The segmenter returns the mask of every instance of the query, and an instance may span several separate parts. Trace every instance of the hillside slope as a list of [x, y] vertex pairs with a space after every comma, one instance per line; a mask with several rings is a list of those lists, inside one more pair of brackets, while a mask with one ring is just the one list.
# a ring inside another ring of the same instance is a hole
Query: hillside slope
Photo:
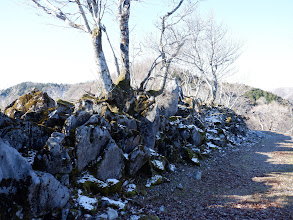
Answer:
[[273, 90], [273, 94], [274, 93], [285, 99], [289, 100], [289, 101], [293, 102], [293, 87], [285, 87], [281, 88], [278, 88]]

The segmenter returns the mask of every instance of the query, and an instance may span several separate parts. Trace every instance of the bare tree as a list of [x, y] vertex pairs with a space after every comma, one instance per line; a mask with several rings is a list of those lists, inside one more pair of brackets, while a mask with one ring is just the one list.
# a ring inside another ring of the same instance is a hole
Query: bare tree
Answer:
[[154, 68], [158, 65], [160, 65], [162, 74], [163, 74], [163, 78], [158, 94], [162, 93], [164, 89], [169, 71], [171, 65], [174, 60], [178, 55], [181, 49], [185, 43], [188, 37], [185, 30], [183, 32], [184, 27], [178, 24], [183, 22], [185, 18], [191, 14], [195, 9], [197, 2], [190, 4], [186, 7], [181, 12], [176, 14], [181, 6], [183, 4], [184, 0], [177, 1], [179, 2], [174, 1], [174, 6], [172, 10], [164, 15], [160, 20], [160, 25], [157, 26], [160, 31], [160, 33], [157, 41], [153, 42], [152, 48], [158, 55], [152, 64], [145, 79], [141, 82], [140, 87], [141, 91], [143, 89], [145, 84], [151, 75]]
[[106, 31], [106, 27], [102, 22], [105, 13], [112, 7], [114, 2], [107, 0], [35, 0], [31, 0], [34, 5], [46, 13], [64, 22], [71, 27], [83, 31], [89, 36], [93, 46], [95, 59], [95, 63], [97, 68], [98, 78], [100, 78], [102, 90], [107, 93], [112, 90], [113, 84], [105, 57], [102, 45], [102, 32], [106, 33], [106, 36], [112, 50], [117, 72], [120, 76], [119, 81], [121, 84], [121, 81], [130, 88], [129, 54], [129, 29], [128, 25], [130, 13], [131, 0], [117, 0], [119, 25], [121, 34], [120, 35], [121, 67], [121, 71], [118, 65], [118, 61], [113, 49], [110, 39]]
[[232, 65], [239, 56], [240, 52], [241, 44], [234, 41], [229, 38], [227, 30], [221, 25], [219, 25], [215, 22], [213, 16], [206, 20], [203, 20], [198, 17], [186, 21], [189, 28], [190, 37], [188, 42], [183, 49], [179, 59], [190, 66], [192, 70], [195, 66], [195, 71], [191, 72], [191, 74], [199, 75], [199, 79], [204, 80], [208, 86], [210, 91], [208, 103], [213, 105], [216, 98], [218, 87], [218, 83], [221, 78], [229, 73], [233, 70]]
[[[219, 98], [217, 102], [220, 104], [221, 104], [228, 108], [236, 110], [244, 110], [244, 105], [248, 105], [247, 104], [245, 100], [245, 95], [251, 88], [243, 84], [235, 83], [237, 84], [221, 83], [220, 84], [220, 91], [218, 92], [218, 96]], [[245, 113], [244, 111], [243, 114]]]

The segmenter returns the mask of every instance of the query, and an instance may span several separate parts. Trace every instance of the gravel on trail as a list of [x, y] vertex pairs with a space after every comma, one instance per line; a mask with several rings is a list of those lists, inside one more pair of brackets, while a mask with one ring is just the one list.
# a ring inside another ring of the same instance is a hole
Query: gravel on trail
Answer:
[[[263, 138], [257, 143], [244, 144], [240, 146], [230, 146], [214, 152], [210, 158], [204, 159], [201, 163], [201, 167], [186, 165], [177, 165], [175, 171], [164, 175], [168, 180], [171, 180], [146, 190], [146, 196], [138, 196], [133, 200], [142, 205], [135, 208], [137, 213], [149, 215], [156, 215], [161, 219], [242, 219], [285, 219], [283, 220], [293, 219], [293, 137], [270, 132], [262, 132]], [[248, 138], [253, 138], [256, 136], [252, 136]]]

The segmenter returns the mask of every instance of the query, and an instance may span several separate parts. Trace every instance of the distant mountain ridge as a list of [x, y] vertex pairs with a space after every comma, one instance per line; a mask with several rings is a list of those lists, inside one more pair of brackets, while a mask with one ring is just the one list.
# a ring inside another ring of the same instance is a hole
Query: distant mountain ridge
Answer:
[[274, 93], [283, 98], [284, 99], [286, 99], [292, 102], [293, 102], [293, 87], [281, 87], [283, 88], [278, 88], [273, 90], [273, 94]]
[[62, 99], [74, 102], [82, 97], [85, 92], [90, 92], [94, 94], [98, 93], [99, 89], [98, 88], [98, 83], [95, 81], [89, 81], [89, 82], [73, 84], [67, 84], [45, 83], [24, 82], [0, 91], [0, 109], [3, 110], [12, 102], [20, 96], [29, 92], [36, 88], [46, 93], [55, 100]]

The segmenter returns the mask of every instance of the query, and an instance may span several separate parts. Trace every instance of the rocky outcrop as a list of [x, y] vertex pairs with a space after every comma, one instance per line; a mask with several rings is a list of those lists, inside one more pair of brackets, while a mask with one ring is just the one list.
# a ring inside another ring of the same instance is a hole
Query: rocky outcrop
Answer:
[[[46, 95], [35, 90], [12, 103], [7, 109], [7, 113], [10, 117], [0, 114], [0, 137], [7, 142], [0, 141], [0, 193], [4, 199], [0, 203], [0, 219], [3, 215], [13, 218], [53, 217], [66, 219], [77, 219], [82, 218], [103, 216], [97, 214], [101, 209], [96, 207], [111, 206], [120, 215], [119, 209], [125, 209], [128, 200], [124, 197], [137, 194], [136, 186], [130, 194], [127, 186], [133, 186], [134, 179], [141, 175], [150, 178], [144, 182], [146, 187], [152, 187], [165, 181], [164, 173], [170, 170], [174, 170], [174, 163], [187, 163], [199, 166], [203, 158], [210, 155], [211, 151], [225, 147], [229, 144], [237, 145], [243, 142], [248, 130], [242, 118], [229, 109], [220, 106], [216, 107], [201, 106], [201, 113], [195, 108], [194, 99], [183, 99], [178, 103], [178, 86], [175, 80], [168, 82], [164, 93], [155, 98], [150, 91], [146, 93], [139, 91], [125, 107], [117, 106], [113, 100], [106, 97], [98, 98], [88, 94], [74, 104], [61, 100], [57, 100], [57, 106], [53, 105], [50, 98], [46, 98], [47, 102], [40, 102]], [[117, 197], [121, 195], [123, 199], [118, 198], [114, 200], [102, 196], [110, 196], [114, 193]], [[34, 103], [30, 106], [19, 100], [27, 100]]]
[[28, 120], [33, 121], [39, 121], [42, 117], [44, 114], [44, 112], [56, 107], [55, 101], [48, 96], [47, 93], [44, 93], [38, 90], [39, 89], [34, 89], [33, 91], [20, 97], [9, 105], [5, 110], [4, 113], [8, 116], [12, 118], [19, 118]]
[[22, 157], [19, 152], [0, 139], [0, 192], [1, 198], [0, 207], [1, 213], [0, 215], [1, 219], [18, 217], [25, 216], [26, 218], [31, 217], [36, 217], [44, 215], [51, 212], [56, 209], [61, 209], [67, 204], [69, 197], [69, 190], [54, 178], [51, 174], [39, 172], [35, 172], [25, 158]]
[[12, 146], [18, 150], [25, 148], [30, 148], [38, 150], [43, 148], [43, 147], [47, 140], [50, 136], [52, 131], [48, 128], [43, 126], [36, 125], [36, 124], [29, 121], [25, 121], [15, 120], [11, 119], [6, 116], [1, 115], [0, 117], [2, 121], [2, 128], [0, 128], [0, 137], [4, 140], [8, 141], [10, 144]]
[[146, 147], [142, 145], [141, 145], [139, 146], [138, 146], [133, 150], [129, 156], [129, 162], [128, 173], [132, 176], [136, 173], [146, 164], [150, 157], [150, 150]]

